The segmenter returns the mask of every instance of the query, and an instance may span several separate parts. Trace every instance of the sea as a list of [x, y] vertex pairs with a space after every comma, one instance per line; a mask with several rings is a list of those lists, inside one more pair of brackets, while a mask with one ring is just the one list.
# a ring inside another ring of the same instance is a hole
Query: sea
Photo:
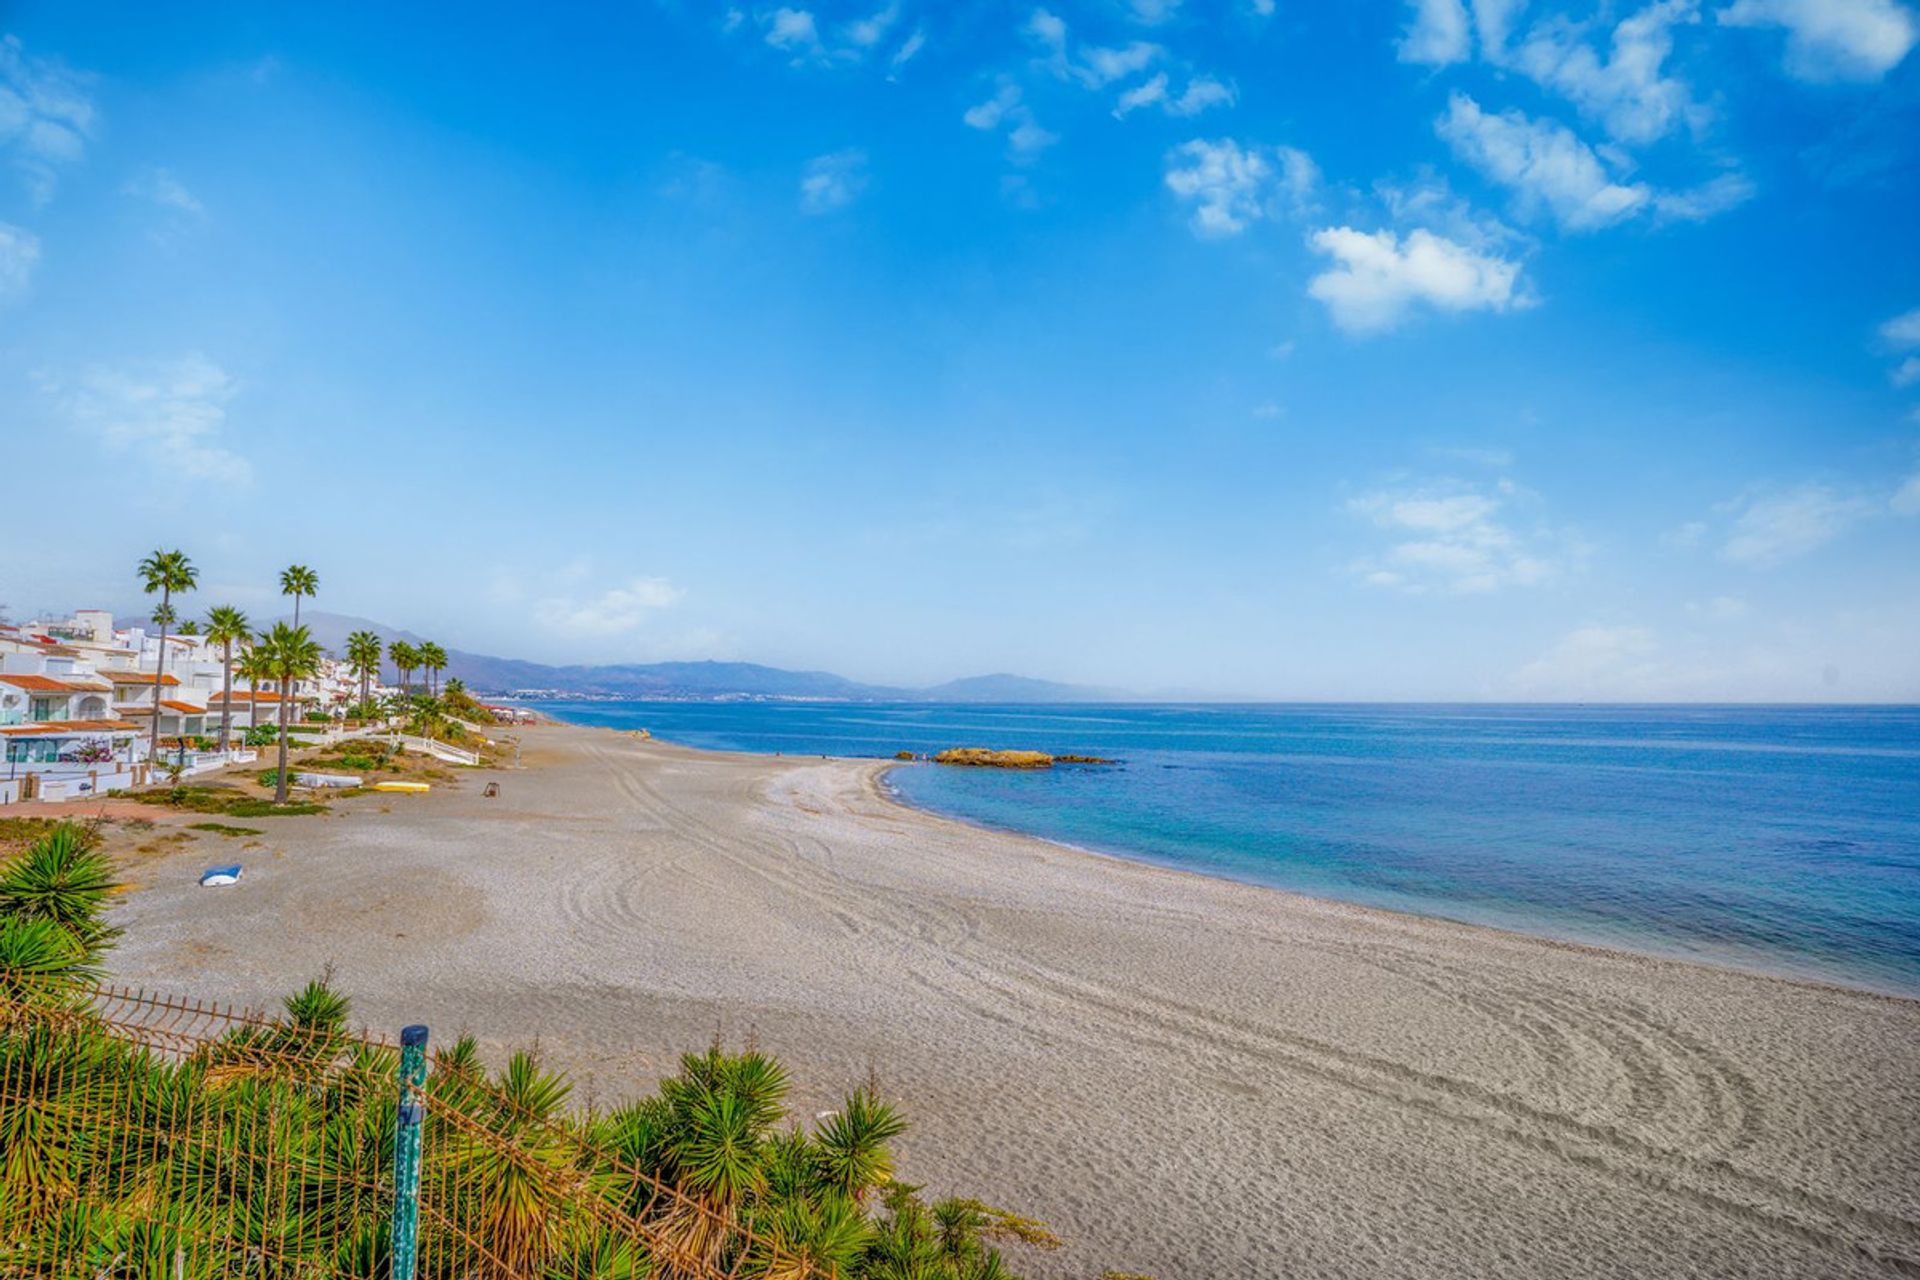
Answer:
[[562, 721], [634, 729], [689, 746], [730, 751], [879, 758], [971, 745], [1110, 757], [1119, 763], [1028, 772], [909, 764], [888, 773], [888, 785], [903, 802], [966, 821], [1043, 837], [1090, 851], [1332, 899], [1541, 935], [1920, 997], [1920, 707], [1345, 705], [957, 705], [796, 702], [566, 702], [530, 703]]

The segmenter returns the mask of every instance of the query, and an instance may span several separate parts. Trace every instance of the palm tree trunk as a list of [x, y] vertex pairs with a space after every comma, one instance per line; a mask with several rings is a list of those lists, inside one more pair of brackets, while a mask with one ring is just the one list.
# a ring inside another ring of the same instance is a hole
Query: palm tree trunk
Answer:
[[[159, 755], [158, 746], [162, 685], [166, 652], [167, 622], [161, 621], [160, 643], [156, 661], [156, 671], [152, 704], [152, 719], [150, 729], [150, 751], [149, 758], [150, 768]], [[170, 587], [163, 588], [163, 619], [170, 608]]]
[[275, 804], [286, 804], [288, 785], [287, 769], [288, 765], [288, 748], [287, 737], [290, 682], [283, 677], [279, 682], [280, 700], [278, 720], [279, 728], [278, 765], [276, 776]]
[[298, 628], [299, 624], [300, 608], [302, 593], [298, 591], [294, 592], [295, 606], [295, 611], [293, 617], [293, 625]]
[[230, 749], [230, 730], [232, 679], [232, 641], [228, 640], [223, 645], [223, 708], [221, 722], [220, 747], [223, 753]]

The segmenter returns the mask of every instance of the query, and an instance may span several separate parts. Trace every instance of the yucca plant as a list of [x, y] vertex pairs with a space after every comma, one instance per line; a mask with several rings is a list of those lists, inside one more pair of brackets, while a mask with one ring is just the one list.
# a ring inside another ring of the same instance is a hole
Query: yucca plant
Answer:
[[120, 932], [103, 922], [107, 899], [120, 889], [110, 860], [98, 850], [98, 835], [91, 829], [65, 821], [29, 845], [24, 852], [0, 868], [0, 918], [51, 923], [66, 932], [80, 951], [82, 967], [91, 971]]

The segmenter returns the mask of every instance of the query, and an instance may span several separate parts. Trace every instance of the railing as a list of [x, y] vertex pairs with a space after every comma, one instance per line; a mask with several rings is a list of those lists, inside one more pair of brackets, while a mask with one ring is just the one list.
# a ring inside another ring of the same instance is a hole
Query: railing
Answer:
[[[299, 1277], [314, 1280], [407, 1276], [454, 1280], [699, 1280], [749, 1276], [823, 1280], [834, 1274], [743, 1224], [721, 1204], [662, 1182], [605, 1141], [591, 1119], [566, 1115], [506, 1074], [499, 1086], [480, 1078], [465, 1045], [434, 1058], [430, 1070], [414, 1075], [392, 1043], [343, 1034], [329, 1021], [282, 1019], [110, 986], [74, 993], [42, 988], [17, 971], [0, 973], [0, 1277]], [[418, 1156], [417, 1198], [395, 1179], [397, 1147]]]
[[416, 735], [392, 733], [387, 735], [389, 743], [424, 752], [444, 761], [463, 765], [474, 766], [481, 763], [480, 753]]

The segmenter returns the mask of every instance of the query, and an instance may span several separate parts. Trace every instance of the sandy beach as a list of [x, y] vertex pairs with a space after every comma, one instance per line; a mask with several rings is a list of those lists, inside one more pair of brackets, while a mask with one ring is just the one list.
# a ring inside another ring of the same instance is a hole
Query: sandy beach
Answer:
[[[532, 1042], [603, 1102], [641, 1090], [716, 1033], [776, 1051], [794, 1071], [796, 1115], [810, 1115], [874, 1072], [914, 1123], [900, 1147], [902, 1175], [938, 1193], [965, 1192], [1051, 1223], [1068, 1241], [1059, 1253], [1010, 1259], [1033, 1276], [1094, 1278], [1107, 1268], [1176, 1280], [1205, 1277], [1920, 1276], [1920, 1003], [1394, 915], [1099, 857], [912, 812], [885, 797], [875, 763], [705, 754], [602, 730], [543, 725], [523, 732], [525, 769], [463, 776], [426, 797], [356, 797], [323, 817], [248, 820], [265, 831], [254, 849], [211, 836], [140, 862], [114, 921], [127, 931], [111, 961], [116, 980], [261, 1006], [329, 967], [363, 1021], [386, 1031], [422, 1020], [442, 1039], [470, 1029], [493, 1054]], [[237, 857], [247, 870], [235, 889], [198, 889], [199, 868]]]

